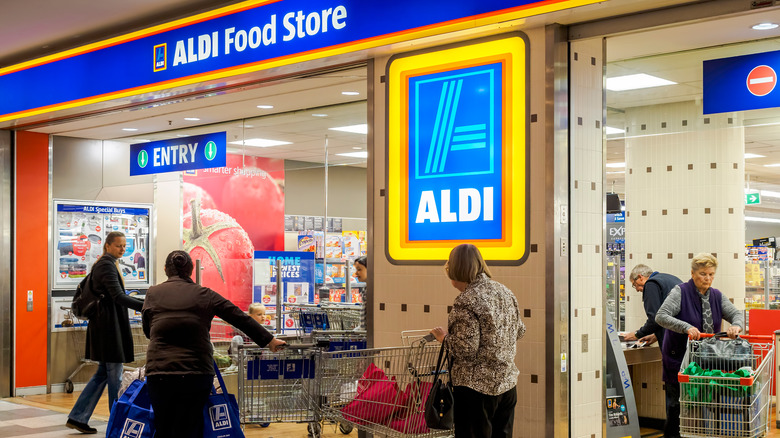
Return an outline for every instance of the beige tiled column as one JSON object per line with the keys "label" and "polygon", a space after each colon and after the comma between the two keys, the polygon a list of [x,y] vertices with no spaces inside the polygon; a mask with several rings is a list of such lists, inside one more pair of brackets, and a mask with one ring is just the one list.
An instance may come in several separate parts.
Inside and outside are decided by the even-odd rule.
{"label": "beige tiled column", "polygon": [[626,274],[628,296],[626,330],[637,330],[646,319],[640,294],[632,289],[627,275],[635,265],[643,263],[658,271],[674,274],[684,281],[690,280],[690,261],[694,254],[704,252],[716,254],[719,264],[714,286],[726,294],[740,310],[744,307],[744,130],[741,117],[732,113],[703,116],[701,104],[687,102],[634,108],[626,111]]}

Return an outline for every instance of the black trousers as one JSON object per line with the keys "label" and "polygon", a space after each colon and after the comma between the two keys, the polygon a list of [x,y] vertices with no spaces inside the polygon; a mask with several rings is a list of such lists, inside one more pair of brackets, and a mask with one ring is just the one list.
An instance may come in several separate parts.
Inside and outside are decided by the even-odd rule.
{"label": "black trousers", "polygon": [[517,400],[516,387],[498,396],[486,395],[465,386],[455,386],[453,390],[454,398],[454,425],[456,438],[512,438],[513,430],[514,413]]}
{"label": "black trousers", "polygon": [[151,402],[155,418],[155,438],[202,438],[204,425],[203,410],[212,387],[213,376],[200,374],[192,375],[155,375],[147,376],[147,383]]}
{"label": "black trousers", "polygon": [[666,420],[664,430],[664,438],[676,438],[680,437],[680,407],[679,403],[680,391],[680,387],[679,382],[670,383],[666,381],[665,386],[666,414]]}

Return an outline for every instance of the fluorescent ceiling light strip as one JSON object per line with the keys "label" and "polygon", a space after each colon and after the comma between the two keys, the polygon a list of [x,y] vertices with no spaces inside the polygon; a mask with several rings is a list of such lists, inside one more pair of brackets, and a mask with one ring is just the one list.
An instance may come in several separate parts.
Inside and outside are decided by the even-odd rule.
{"label": "fluorescent ceiling light strip", "polygon": [[766,156],[762,155],[751,153],[745,153],[744,156],[745,159],[756,158],[762,158]]}
{"label": "fluorescent ceiling light strip", "polygon": [[625,162],[621,162],[619,163],[607,163],[606,166],[608,168],[625,168],[626,164]]}
{"label": "fluorescent ceiling light strip", "polygon": [[616,134],[625,133],[625,130],[623,129],[606,126],[605,128],[605,132],[607,135],[611,135]]}
{"label": "fluorescent ceiling light strip", "polygon": [[356,125],[353,125],[338,127],[329,128],[329,130],[333,130],[352,133],[363,134],[367,134],[367,124],[360,124]]}
{"label": "fluorescent ceiling light strip", "polygon": [[243,141],[239,141],[229,142],[229,144],[233,144],[246,146],[257,147],[268,147],[292,144],[291,142],[282,141],[266,139],[258,138],[251,138]]}
{"label": "fluorescent ceiling light strip", "polygon": [[623,91],[646,88],[678,84],[675,82],[642,73],[639,74],[629,75],[607,78],[606,83],[606,88],[611,91]]}
{"label": "fluorescent ceiling light strip", "polygon": [[368,152],[366,151],[363,151],[359,152],[353,152],[336,154],[336,155],[341,156],[355,158],[367,158],[368,156]]}
{"label": "fluorescent ceiling light strip", "polygon": [[772,218],[754,217],[750,217],[746,216],[745,219],[746,222],[754,222],[775,223],[780,223],[780,219]]}

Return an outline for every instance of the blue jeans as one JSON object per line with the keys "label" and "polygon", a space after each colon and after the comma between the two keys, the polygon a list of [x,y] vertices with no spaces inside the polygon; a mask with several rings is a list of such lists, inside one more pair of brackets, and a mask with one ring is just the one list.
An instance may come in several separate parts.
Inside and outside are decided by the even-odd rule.
{"label": "blue jeans", "polygon": [[123,363],[99,362],[98,369],[87,384],[77,400],[68,416],[71,420],[87,424],[107,384],[108,385],[109,409],[112,407],[117,398],[118,392],[120,387],[123,370]]}

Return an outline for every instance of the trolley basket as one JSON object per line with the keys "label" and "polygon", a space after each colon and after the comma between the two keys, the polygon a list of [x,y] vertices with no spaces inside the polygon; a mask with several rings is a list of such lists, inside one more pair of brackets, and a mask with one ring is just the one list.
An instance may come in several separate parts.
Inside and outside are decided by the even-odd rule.
{"label": "trolley basket", "polygon": [[412,346],[338,351],[322,353],[321,362],[321,411],[324,419],[342,424],[349,424],[377,436],[394,437],[435,437],[452,435],[452,430],[432,430],[427,428],[424,418],[424,405],[432,386],[440,346],[421,342]]}
{"label": "trolley basket", "polygon": [[[689,438],[708,437],[736,437],[753,438],[766,436],[769,430],[769,423],[771,404],[770,384],[774,358],[774,346],[770,336],[742,336],[751,342],[749,350],[729,357],[719,357],[706,347],[704,341],[690,339],[678,376],[680,384],[680,436]],[[707,368],[702,367],[700,363],[706,364]]]}

